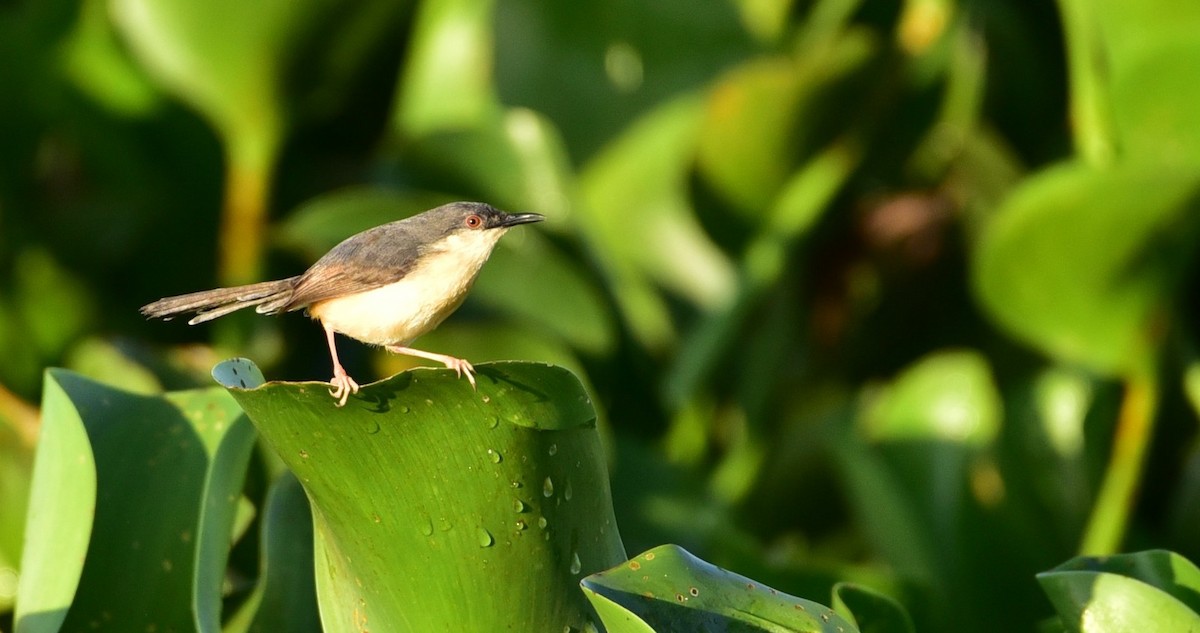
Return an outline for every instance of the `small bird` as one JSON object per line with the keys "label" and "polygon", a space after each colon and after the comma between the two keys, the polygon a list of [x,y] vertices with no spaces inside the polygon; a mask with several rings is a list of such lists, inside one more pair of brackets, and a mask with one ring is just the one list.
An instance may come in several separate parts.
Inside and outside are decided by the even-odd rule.
{"label": "small bird", "polygon": [[510,214],[478,202],[455,202],[358,233],[341,242],[299,276],[229,288],[221,288],[160,299],[139,309],[147,317],[168,319],[184,313],[195,313],[188,325],[199,324],[253,305],[259,314],[275,314],[307,308],[308,315],[320,322],[325,331],[333,365],[331,393],[340,408],[359,387],[338,361],[334,333],[339,333],[369,344],[383,346],[390,352],[434,360],[462,375],[475,387],[474,368],[466,360],[407,347],[413,340],[435,328],[461,304],[500,237],[512,226],[542,221],[544,217],[535,213]]}

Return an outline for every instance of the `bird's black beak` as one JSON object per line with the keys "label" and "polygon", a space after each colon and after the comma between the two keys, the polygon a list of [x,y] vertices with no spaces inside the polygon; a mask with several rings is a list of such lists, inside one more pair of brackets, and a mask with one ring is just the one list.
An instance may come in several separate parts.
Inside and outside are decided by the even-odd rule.
{"label": "bird's black beak", "polygon": [[545,219],[542,215],[535,213],[523,213],[519,214],[508,214],[497,223],[497,227],[510,227],[522,224],[539,222]]}

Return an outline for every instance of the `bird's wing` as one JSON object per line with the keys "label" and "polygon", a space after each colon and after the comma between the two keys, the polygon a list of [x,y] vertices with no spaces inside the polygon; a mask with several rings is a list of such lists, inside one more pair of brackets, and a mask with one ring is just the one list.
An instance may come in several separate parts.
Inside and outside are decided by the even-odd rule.
{"label": "bird's wing", "polygon": [[393,283],[403,278],[415,264],[420,252],[419,248],[402,246],[415,243],[394,223],[361,233],[341,243],[311,266],[298,280],[290,300],[283,310],[296,310],[322,301],[366,291]]}

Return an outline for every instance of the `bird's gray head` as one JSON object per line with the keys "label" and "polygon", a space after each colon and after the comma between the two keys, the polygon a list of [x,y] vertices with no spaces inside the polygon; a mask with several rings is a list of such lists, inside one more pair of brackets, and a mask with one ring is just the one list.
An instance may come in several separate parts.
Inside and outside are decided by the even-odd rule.
{"label": "bird's gray head", "polygon": [[401,222],[408,233],[419,240],[422,258],[437,253],[454,254],[452,260],[464,270],[477,270],[488,257],[499,238],[510,228],[517,225],[542,221],[544,216],[534,213],[510,214],[483,203],[473,202],[455,202],[435,208]]}
{"label": "bird's gray head", "polygon": [[475,232],[484,233],[495,233],[493,241],[503,234],[507,229],[517,225],[542,221],[545,217],[535,213],[511,214],[497,209],[488,204],[476,202],[454,202],[430,210],[410,219],[411,223],[418,224],[416,229],[432,241],[449,235]]}

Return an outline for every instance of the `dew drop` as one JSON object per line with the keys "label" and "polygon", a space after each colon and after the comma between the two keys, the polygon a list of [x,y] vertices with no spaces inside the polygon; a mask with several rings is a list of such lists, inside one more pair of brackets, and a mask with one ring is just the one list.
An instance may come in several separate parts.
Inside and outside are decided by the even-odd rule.
{"label": "dew drop", "polygon": [[422,515],[422,521],[420,525],[420,531],[423,535],[428,537],[432,535],[434,530],[433,525],[431,519],[427,516]]}
{"label": "dew drop", "polygon": [[496,428],[499,424],[500,420],[498,416],[492,416],[486,420],[487,428],[492,429]]}
{"label": "dew drop", "polygon": [[490,397],[487,395],[483,395],[482,398],[482,402],[487,403],[491,402],[490,401]]}
{"label": "dew drop", "polygon": [[299,456],[303,459],[308,459],[309,457],[309,453],[305,450],[300,450],[299,452]]}
{"label": "dew drop", "polygon": [[565,500],[570,501],[573,495],[573,489],[570,481],[568,480],[566,483],[563,493]]}
{"label": "dew drop", "polygon": [[522,482],[515,480],[514,479],[511,483],[511,487],[515,489],[518,489],[523,487],[523,486]]}
{"label": "dew drop", "polygon": [[403,413],[409,413],[411,409],[410,408],[410,407],[406,405],[403,405],[399,407],[400,412]]}
{"label": "dew drop", "polygon": [[520,518],[515,524],[517,530],[522,531],[526,530],[529,527],[526,521]]}
{"label": "dew drop", "polygon": [[549,447],[548,450],[548,454],[549,456],[553,456],[557,454],[558,450],[557,444],[552,443]]}
{"label": "dew drop", "polygon": [[572,560],[570,566],[570,573],[573,575],[578,575],[581,570],[581,562],[577,552],[572,554]]}
{"label": "dew drop", "polygon": [[500,463],[503,459],[501,453],[493,449],[488,449],[487,452],[489,459],[492,463]]}
{"label": "dew drop", "polygon": [[480,547],[486,548],[491,546],[496,542],[493,536],[489,531],[482,527],[478,527],[477,530],[477,541]]}
{"label": "dew drop", "polygon": [[554,485],[551,478],[548,475],[543,482],[543,489],[542,489],[544,497],[549,498],[553,496],[554,492]]}
{"label": "dew drop", "polygon": [[544,530],[548,527],[548,520],[543,516],[538,518],[537,522],[539,527]]}
{"label": "dew drop", "polygon": [[443,532],[447,532],[453,529],[453,524],[448,518],[444,517],[440,517],[437,522],[437,529]]}
{"label": "dew drop", "polygon": [[514,511],[518,513],[522,513],[527,510],[527,506],[522,500],[518,499],[514,499],[513,506]]}

